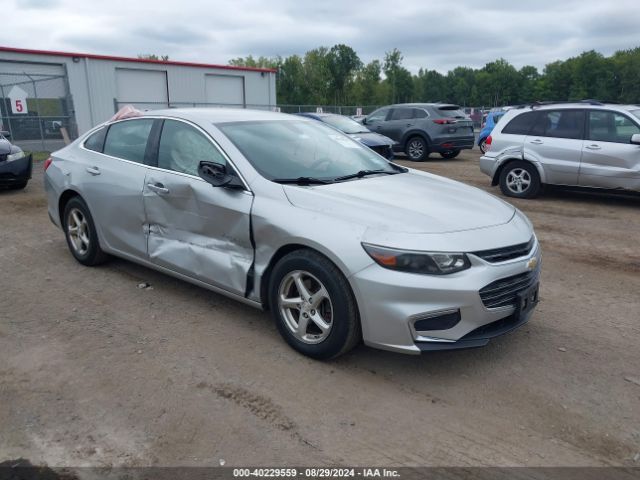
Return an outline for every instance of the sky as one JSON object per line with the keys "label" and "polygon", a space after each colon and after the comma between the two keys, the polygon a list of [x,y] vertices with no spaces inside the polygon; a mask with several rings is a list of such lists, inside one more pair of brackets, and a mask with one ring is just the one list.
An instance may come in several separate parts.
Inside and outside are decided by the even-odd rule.
{"label": "sky", "polygon": [[3,22],[0,37],[0,46],[125,56],[152,53],[169,56],[173,60],[223,64],[236,57],[303,54],[313,48],[343,43],[353,47],[364,62],[383,58],[386,51],[397,48],[403,53],[405,67],[415,73],[421,68],[438,70],[443,73],[457,66],[479,67],[498,58],[504,58],[517,67],[533,65],[540,69],[552,61],[565,59],[591,49],[609,55],[617,50],[640,46],[640,10],[638,0],[536,0],[532,2],[492,0],[472,1],[390,0],[234,0],[174,0],[170,3],[153,0],[0,0]]}

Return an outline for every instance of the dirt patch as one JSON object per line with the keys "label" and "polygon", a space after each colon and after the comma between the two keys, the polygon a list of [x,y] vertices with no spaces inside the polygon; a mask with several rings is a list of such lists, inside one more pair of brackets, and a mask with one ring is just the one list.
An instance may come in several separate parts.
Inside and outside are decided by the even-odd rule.
{"label": "dirt patch", "polygon": [[[506,199],[527,214],[534,225],[543,250],[541,301],[528,325],[479,349],[406,356],[361,347],[333,362],[317,362],[295,353],[282,341],[268,314],[123,260],[114,260],[98,268],[83,268],[69,255],[63,234],[48,219],[40,165],[26,191],[0,194],[0,312],[0,460],[28,458],[34,465],[48,465],[57,474],[60,467],[177,466],[315,465],[452,466],[638,466],[640,457],[638,358],[640,292],[640,200],[630,197],[588,195],[555,189],[532,201]],[[436,158],[406,165],[472,184],[500,197],[500,193],[478,169],[478,154],[465,152],[454,162]]]}

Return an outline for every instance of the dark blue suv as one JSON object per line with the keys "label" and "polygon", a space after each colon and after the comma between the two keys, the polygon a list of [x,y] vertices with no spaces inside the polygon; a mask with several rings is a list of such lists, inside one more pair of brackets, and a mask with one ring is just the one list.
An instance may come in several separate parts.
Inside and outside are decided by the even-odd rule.
{"label": "dark blue suv", "polygon": [[372,132],[367,128],[361,124],[350,118],[342,115],[326,113],[313,113],[312,112],[295,114],[298,115],[315,119],[327,124],[339,130],[347,135],[363,144],[382,156],[390,160],[394,158],[394,152],[393,148],[396,142],[386,136]]}

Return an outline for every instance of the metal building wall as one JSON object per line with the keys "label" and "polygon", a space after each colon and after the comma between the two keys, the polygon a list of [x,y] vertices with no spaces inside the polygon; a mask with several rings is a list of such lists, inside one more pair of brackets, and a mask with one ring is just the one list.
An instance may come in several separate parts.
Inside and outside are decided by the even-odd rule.
{"label": "metal building wall", "polygon": [[[275,73],[245,70],[189,66],[131,61],[97,59],[81,56],[73,57],[69,56],[51,55],[44,53],[20,53],[0,50],[0,72],[7,69],[25,71],[29,73],[39,73],[62,69],[67,73],[70,92],[72,96],[78,130],[80,134],[96,125],[109,119],[114,113],[118,100],[131,102],[135,99],[117,99],[116,68],[146,69],[166,72],[169,98],[169,104],[185,104],[180,106],[206,104],[205,74],[240,75],[245,79],[245,102],[249,108],[256,107],[268,108],[276,105]],[[139,98],[138,102],[143,103],[149,99]]]}

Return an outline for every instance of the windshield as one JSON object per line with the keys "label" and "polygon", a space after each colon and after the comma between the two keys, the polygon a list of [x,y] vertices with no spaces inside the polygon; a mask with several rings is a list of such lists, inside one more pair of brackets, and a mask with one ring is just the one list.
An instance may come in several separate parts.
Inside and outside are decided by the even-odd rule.
{"label": "windshield", "polygon": [[461,119],[466,119],[466,114],[457,106],[446,106],[438,108],[439,115],[443,117],[447,117]]}
{"label": "windshield", "polygon": [[368,129],[354,120],[340,115],[327,115],[329,116],[320,117],[322,121],[330,125],[347,134],[368,133],[369,131]]}
{"label": "windshield", "polygon": [[629,111],[637,118],[640,119],[640,109],[638,109],[636,110]]}
{"label": "windshield", "polygon": [[234,144],[261,175],[270,180],[301,178],[305,177],[332,181],[339,177],[355,174],[362,171],[379,170],[383,173],[397,173],[398,167],[393,167],[389,162],[366,147],[328,126],[316,121],[279,120],[275,121],[258,121],[225,123],[216,125]]}

